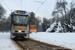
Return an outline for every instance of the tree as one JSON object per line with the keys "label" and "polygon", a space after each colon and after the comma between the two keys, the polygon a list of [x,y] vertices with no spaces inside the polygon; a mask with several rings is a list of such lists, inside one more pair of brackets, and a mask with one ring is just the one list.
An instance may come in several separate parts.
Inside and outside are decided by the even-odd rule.
{"label": "tree", "polygon": [[70,20],[70,24],[72,29],[73,29],[73,25],[72,22],[73,24],[72,18],[75,17],[74,13],[75,15],[75,6],[74,8],[75,4],[74,0],[71,2],[70,13],[69,12]]}
{"label": "tree", "polygon": [[35,24],[35,14],[36,13],[32,12],[30,14],[31,18],[30,16],[30,24],[33,25]]}
{"label": "tree", "polygon": [[[66,0],[60,0],[60,1],[57,1],[57,3],[56,3],[56,8],[58,12],[60,12],[62,14],[62,16],[64,16],[64,24],[66,22],[66,11],[67,11],[67,9],[66,6],[68,3],[66,2]],[[65,16],[64,15],[65,15]]]}
{"label": "tree", "polygon": [[[63,26],[65,33],[67,29],[66,30],[66,26],[68,26],[68,21],[67,23],[66,14],[68,13],[66,13],[68,9],[67,9],[66,5],[69,4],[65,1],[67,0],[57,0],[55,9],[54,10],[52,13],[52,15],[57,17],[60,16],[60,14],[61,14],[64,20],[63,19],[64,26],[63,24],[64,28]],[[57,18],[57,19],[58,19],[59,18]]]}
{"label": "tree", "polygon": [[4,15],[6,12],[4,8],[3,9],[2,5],[0,5],[0,20],[3,16],[4,18]]}
{"label": "tree", "polygon": [[45,30],[46,32],[46,28],[47,30],[50,26],[50,20],[46,19],[48,18],[43,18],[42,28],[44,32]]}
{"label": "tree", "polygon": [[0,31],[5,31],[6,27],[5,29],[6,23],[6,19],[4,18],[5,16],[4,15],[6,12],[4,8],[3,8],[1,4],[0,5]]}
{"label": "tree", "polygon": [[39,22],[40,24],[41,20],[39,17],[35,17],[35,13],[33,12],[31,12],[30,15],[31,16],[30,19],[30,25],[37,25],[37,31],[40,31],[40,29],[39,26],[40,28]]}

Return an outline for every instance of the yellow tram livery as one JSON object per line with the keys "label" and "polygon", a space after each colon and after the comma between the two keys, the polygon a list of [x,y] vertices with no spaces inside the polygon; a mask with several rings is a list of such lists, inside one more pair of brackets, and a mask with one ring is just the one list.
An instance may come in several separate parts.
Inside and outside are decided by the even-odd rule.
{"label": "yellow tram livery", "polygon": [[35,25],[30,25],[30,33],[35,32],[37,32],[37,26]]}

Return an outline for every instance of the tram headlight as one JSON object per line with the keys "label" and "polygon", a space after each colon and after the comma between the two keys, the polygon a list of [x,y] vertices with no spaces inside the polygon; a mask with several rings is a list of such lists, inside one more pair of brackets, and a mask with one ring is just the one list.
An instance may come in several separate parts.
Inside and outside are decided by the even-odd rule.
{"label": "tram headlight", "polygon": [[18,30],[19,33],[21,33],[21,30]]}

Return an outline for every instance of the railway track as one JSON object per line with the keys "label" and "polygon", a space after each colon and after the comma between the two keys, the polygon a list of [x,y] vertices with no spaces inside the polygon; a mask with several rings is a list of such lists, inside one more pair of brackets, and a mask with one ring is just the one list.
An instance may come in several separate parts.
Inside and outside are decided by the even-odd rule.
{"label": "railway track", "polygon": [[67,48],[66,48],[54,45],[48,44],[38,41],[31,39],[27,39],[29,40],[13,40],[24,50],[72,50]]}

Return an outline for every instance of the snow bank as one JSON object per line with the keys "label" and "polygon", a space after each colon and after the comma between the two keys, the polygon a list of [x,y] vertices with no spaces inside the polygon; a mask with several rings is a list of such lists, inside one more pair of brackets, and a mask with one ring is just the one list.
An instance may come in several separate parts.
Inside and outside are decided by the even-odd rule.
{"label": "snow bank", "polygon": [[5,33],[1,32],[0,33],[0,50],[18,50],[18,48],[13,45],[11,40],[10,39],[10,33],[3,32]]}
{"label": "snow bank", "polygon": [[30,38],[43,42],[56,45],[64,47],[70,48],[75,50],[75,33],[52,33],[42,32],[38,32],[36,33],[31,33]]}

